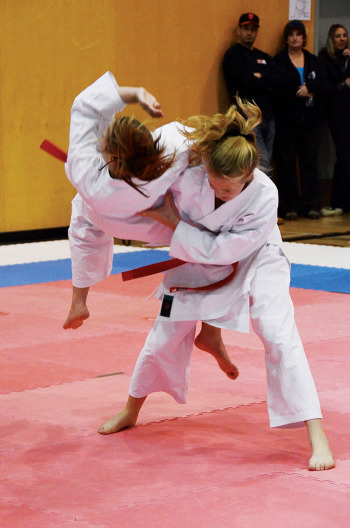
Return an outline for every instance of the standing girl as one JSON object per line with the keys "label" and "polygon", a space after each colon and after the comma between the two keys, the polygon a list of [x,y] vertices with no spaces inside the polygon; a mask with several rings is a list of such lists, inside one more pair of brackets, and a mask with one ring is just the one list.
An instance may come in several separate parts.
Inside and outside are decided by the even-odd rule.
{"label": "standing girl", "polygon": [[[173,231],[170,247],[170,256],[184,260],[186,264],[167,272],[157,294],[162,300],[162,308],[140,354],[131,380],[128,400],[125,409],[100,427],[100,434],[110,434],[135,425],[140,410],[148,394],[157,391],[169,392],[179,403],[186,403],[192,349],[197,321],[201,320],[219,328],[225,328],[249,332],[249,312],[255,331],[264,344],[266,360],[269,416],[272,427],[306,424],[312,449],[309,469],[328,469],[334,466],[334,460],[322,427],[318,397],[300,338],[295,325],[293,307],[289,292],[290,271],[288,262],[281,248],[282,243],[277,224],[278,195],[275,185],[257,167],[259,156],[253,129],[260,121],[262,112],[255,105],[238,103],[241,108],[231,107],[226,115],[218,114],[212,117],[196,116],[185,123],[194,129],[183,133],[191,142],[196,165],[186,170],[178,179],[172,190],[174,203],[169,194],[164,205],[144,212],[143,217],[154,219]],[[232,280],[232,264],[239,262],[237,271]]]}

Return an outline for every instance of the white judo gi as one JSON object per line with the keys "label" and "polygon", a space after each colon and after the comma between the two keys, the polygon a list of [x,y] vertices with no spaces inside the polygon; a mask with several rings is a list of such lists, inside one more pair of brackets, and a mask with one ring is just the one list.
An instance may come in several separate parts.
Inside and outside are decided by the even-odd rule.
{"label": "white judo gi", "polygon": [[188,165],[188,150],[180,130],[184,128],[180,123],[171,123],[161,127],[152,133],[154,137],[161,137],[160,143],[166,146],[165,154],[177,153],[174,165],[158,179],[145,183],[135,177],[135,184],[141,184],[146,197],[138,192],[122,180],[112,179],[109,174],[108,167],[98,171],[105,163],[99,148],[99,140],[116,113],[120,112],[126,105],[118,93],[118,86],[111,72],[107,72],[75,98],[71,111],[69,146],[67,161],[65,165],[67,177],[78,192],[72,202],[72,213],[69,234],[72,262],[72,271],[73,285],[81,288],[90,286],[107,277],[112,270],[113,250],[113,237],[143,241],[155,245],[164,245],[170,243],[172,231],[158,223],[146,218],[141,219],[135,214],[159,203],[178,176]]}
{"label": "white judo gi", "polygon": [[[184,221],[180,221],[173,235],[170,246],[170,255],[189,263],[167,272],[157,294],[161,299],[164,294],[173,299],[169,316],[159,315],[148,337],[137,361],[130,385],[130,396],[140,398],[156,391],[164,391],[172,395],[180,404],[186,402],[190,370],[190,364],[196,324],[199,319],[215,326],[249,332],[249,312],[253,328],[264,344],[267,376],[268,397],[267,401],[271,427],[301,424],[306,420],[321,417],[319,401],[311,373],[295,323],[293,305],[289,295],[290,267],[282,249],[282,242],[277,223],[277,189],[268,177],[256,168],[251,183],[237,196],[215,209],[215,197],[203,167],[189,169],[179,177],[173,189],[176,204]],[[232,270],[231,263],[239,261],[238,269],[234,279],[223,287],[209,291],[178,291],[171,294],[170,287],[196,287],[210,284],[225,278]]]}
{"label": "white judo gi", "polygon": [[[305,420],[321,417],[319,401],[300,338],[295,326],[293,307],[289,294],[290,269],[281,247],[282,243],[277,224],[277,191],[273,183],[259,170],[255,171],[253,181],[238,196],[215,209],[215,197],[202,167],[188,167],[188,150],[180,131],[182,125],[171,123],[155,131],[171,155],[177,149],[176,161],[173,167],[158,179],[143,186],[149,197],[143,196],[123,181],[110,178],[108,168],[98,171],[104,162],[98,147],[98,140],[117,112],[126,106],[118,94],[115,78],[108,72],[75,98],[71,114],[70,141],[66,170],[68,178],[79,193],[72,201],[72,217],[69,231],[72,259],[73,286],[82,287],[90,286],[108,276],[112,267],[113,237],[146,241],[152,244],[170,244],[170,254],[189,263],[167,272],[157,296],[168,295],[170,286],[198,287],[216,282],[232,273],[231,263],[240,261],[234,280],[222,287],[208,292],[181,291],[174,293],[170,317],[159,316],[138,359],[130,385],[130,395],[140,398],[156,391],[166,391],[182,404],[186,399],[196,321],[201,320],[215,326],[249,332],[249,313],[255,330],[265,346],[269,413],[271,426],[297,425]],[[170,187],[184,222],[179,223],[175,232],[149,219],[137,217],[136,213],[160,203]]]}

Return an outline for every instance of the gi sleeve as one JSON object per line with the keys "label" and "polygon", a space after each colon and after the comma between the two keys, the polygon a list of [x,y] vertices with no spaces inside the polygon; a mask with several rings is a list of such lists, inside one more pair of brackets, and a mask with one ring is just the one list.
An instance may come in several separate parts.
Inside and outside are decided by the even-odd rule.
{"label": "gi sleeve", "polygon": [[118,85],[114,77],[110,72],[106,72],[104,75],[78,95],[74,101],[71,111],[69,146],[67,162],[65,166],[68,179],[84,199],[90,204],[101,192],[101,174],[98,169],[103,165],[103,159],[99,149],[99,140],[106,128],[113,119],[114,115],[122,110],[126,105],[118,93]]}

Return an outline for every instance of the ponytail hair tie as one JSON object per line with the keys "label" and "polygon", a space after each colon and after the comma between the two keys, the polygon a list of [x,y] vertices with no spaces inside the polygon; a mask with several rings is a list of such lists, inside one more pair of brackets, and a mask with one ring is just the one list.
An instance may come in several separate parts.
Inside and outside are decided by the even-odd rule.
{"label": "ponytail hair tie", "polygon": [[244,137],[247,141],[252,140],[252,138],[251,134],[243,134],[241,133],[237,130],[232,129],[230,130],[225,132],[221,139],[225,139],[229,137]]}

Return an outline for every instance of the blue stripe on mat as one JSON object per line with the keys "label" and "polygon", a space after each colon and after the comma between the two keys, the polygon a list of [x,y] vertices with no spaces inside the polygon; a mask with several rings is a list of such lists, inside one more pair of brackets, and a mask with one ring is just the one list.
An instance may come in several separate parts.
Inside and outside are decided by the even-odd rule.
{"label": "blue stripe on mat", "polygon": [[335,268],[297,264],[292,264],[291,279],[291,286],[298,288],[318,290],[341,293],[350,293],[350,270],[346,269]]}
{"label": "blue stripe on mat", "polygon": [[[0,266],[0,287],[42,283],[63,280],[67,280],[71,278],[71,269],[70,258],[61,260],[4,266]],[[342,293],[350,293],[350,270],[316,266],[297,264],[292,264],[291,279],[291,287]],[[151,250],[145,251],[122,253],[114,255],[112,274],[117,274],[130,269],[169,259],[168,252],[163,250]]]}
{"label": "blue stripe on mat", "polygon": [[[71,263],[70,259],[61,259],[61,260],[12,265],[4,266],[0,266],[0,287],[34,284],[58,281],[71,279]],[[150,250],[146,251],[132,252],[115,254],[113,258],[113,263],[112,274],[117,274],[132,269],[164,260],[169,260],[168,251],[162,250]]]}

